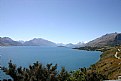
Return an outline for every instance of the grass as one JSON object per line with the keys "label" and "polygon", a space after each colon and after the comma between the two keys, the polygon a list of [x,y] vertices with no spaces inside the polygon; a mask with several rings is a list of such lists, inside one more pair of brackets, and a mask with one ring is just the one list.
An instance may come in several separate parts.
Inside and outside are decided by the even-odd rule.
{"label": "grass", "polygon": [[[101,56],[100,62],[99,60],[96,64],[94,64],[96,71],[102,74],[107,75],[109,79],[117,79],[120,74],[121,76],[121,59],[114,58],[116,57],[114,56],[118,48],[121,49],[121,47],[115,47],[111,48],[111,49],[104,52]],[[121,56],[121,52],[120,53],[119,51],[118,56]]]}

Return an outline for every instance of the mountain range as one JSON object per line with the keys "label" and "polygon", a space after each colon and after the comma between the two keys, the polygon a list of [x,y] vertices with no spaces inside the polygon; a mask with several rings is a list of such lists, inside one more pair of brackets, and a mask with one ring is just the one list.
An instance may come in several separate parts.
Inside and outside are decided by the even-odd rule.
{"label": "mountain range", "polygon": [[34,38],[34,39],[24,42],[23,45],[28,46],[56,46],[56,44],[50,41],[40,38]]}
{"label": "mountain range", "polygon": [[48,40],[47,40],[40,38],[34,38],[28,41],[24,41],[20,40],[21,41],[15,41],[12,39],[8,37],[0,37],[0,46],[62,46],[71,48],[79,46],[80,47],[83,43],[72,44],[72,43],[67,44],[59,43],[57,44]]}
{"label": "mountain range", "polygon": [[22,43],[15,41],[8,37],[0,37],[0,46],[22,46]]}
{"label": "mountain range", "polygon": [[76,44],[68,43],[69,44],[58,43],[57,46],[62,47],[74,48],[77,47],[82,47],[86,44],[84,42],[80,42]]}
{"label": "mountain range", "polygon": [[15,41],[8,37],[0,37],[0,46],[61,46],[73,48],[76,47],[82,47],[86,46],[95,47],[99,47],[110,46],[121,45],[121,33],[111,33],[104,35],[89,42],[85,44],[86,43],[80,42],[76,44],[68,43],[70,44],[65,44],[61,43],[57,44],[48,40],[47,40],[40,38],[35,38],[31,40],[27,41]]}
{"label": "mountain range", "polygon": [[95,47],[99,47],[110,46],[121,45],[121,33],[115,33],[117,32],[113,33],[112,33],[104,35],[89,42],[84,45],[86,46]]}
{"label": "mountain range", "polygon": [[0,46],[56,46],[56,44],[50,41],[40,38],[35,38],[31,40],[27,41],[15,41],[8,37],[0,37]]}

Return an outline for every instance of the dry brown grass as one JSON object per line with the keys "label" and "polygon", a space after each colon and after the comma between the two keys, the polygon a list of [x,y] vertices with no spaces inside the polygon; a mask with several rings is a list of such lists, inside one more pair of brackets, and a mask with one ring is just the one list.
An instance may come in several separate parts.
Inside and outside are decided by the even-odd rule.
{"label": "dry brown grass", "polygon": [[[95,67],[96,71],[102,74],[107,75],[109,79],[117,79],[120,74],[121,76],[121,59],[118,59],[114,57],[116,50],[117,52],[117,47],[116,49],[115,47],[105,52],[101,55],[101,60],[95,64]],[[118,56],[121,56],[121,52],[119,52]],[[119,48],[121,48],[120,46]]]}

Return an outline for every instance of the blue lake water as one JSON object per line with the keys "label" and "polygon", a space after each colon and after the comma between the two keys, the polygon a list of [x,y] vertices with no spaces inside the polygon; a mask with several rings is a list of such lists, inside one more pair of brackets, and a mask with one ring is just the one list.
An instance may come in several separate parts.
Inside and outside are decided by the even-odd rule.
{"label": "blue lake water", "polygon": [[97,51],[90,51],[78,50],[69,48],[59,47],[48,47],[32,46],[12,46],[10,47],[0,47],[1,62],[2,66],[8,66],[8,63],[10,59],[11,59],[13,63],[14,63],[18,66],[28,67],[29,65],[34,63],[34,62],[38,61],[45,65],[48,63],[58,64],[58,69],[59,69],[64,66],[67,70],[75,70],[82,67],[88,67],[93,64],[97,62],[99,60],[101,52]]}

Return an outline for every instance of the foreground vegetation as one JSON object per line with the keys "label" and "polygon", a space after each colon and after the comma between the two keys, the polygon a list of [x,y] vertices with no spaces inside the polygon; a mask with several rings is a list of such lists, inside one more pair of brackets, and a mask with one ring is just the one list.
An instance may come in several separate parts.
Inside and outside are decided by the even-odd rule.
{"label": "foreground vegetation", "polygon": [[107,79],[107,77],[106,76],[101,74],[90,68],[90,69],[85,68],[81,68],[78,70],[69,72],[64,69],[66,68],[62,68],[61,71],[57,71],[57,64],[53,66],[52,64],[48,64],[45,66],[44,66],[40,63],[38,61],[35,63],[32,64],[34,65],[30,65],[29,68],[18,67],[10,61],[9,64],[8,68],[2,68],[4,71],[14,79],[14,81],[101,81],[105,79]]}

